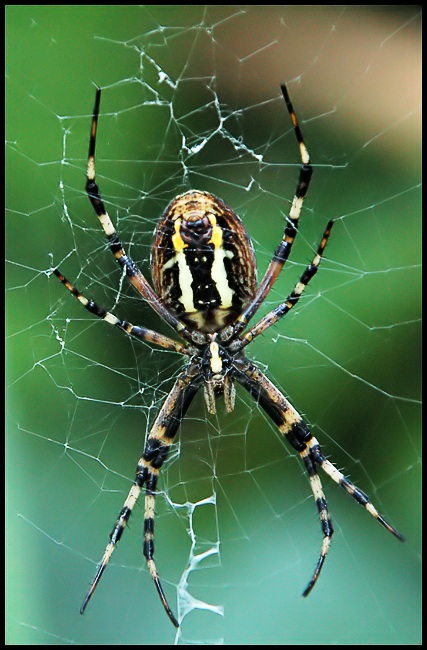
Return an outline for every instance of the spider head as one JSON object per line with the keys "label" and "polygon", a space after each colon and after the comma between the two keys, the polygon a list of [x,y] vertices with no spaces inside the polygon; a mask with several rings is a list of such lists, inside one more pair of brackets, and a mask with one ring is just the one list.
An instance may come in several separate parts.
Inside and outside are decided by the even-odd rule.
{"label": "spider head", "polygon": [[218,344],[217,340],[217,333],[208,335],[210,341],[205,347],[201,362],[204,378],[204,392],[205,400],[209,413],[216,414],[216,398],[220,395],[224,395],[224,401],[227,411],[230,412],[234,409],[235,397],[235,391],[234,382],[231,373],[232,358],[225,348]]}

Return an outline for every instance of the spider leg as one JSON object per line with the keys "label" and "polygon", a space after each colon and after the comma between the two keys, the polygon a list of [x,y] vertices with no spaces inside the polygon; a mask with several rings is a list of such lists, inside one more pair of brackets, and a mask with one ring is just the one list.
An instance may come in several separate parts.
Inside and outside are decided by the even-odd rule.
{"label": "spider leg", "polygon": [[107,311],[92,300],[87,298],[73,285],[62,275],[58,269],[54,269],[53,273],[57,276],[60,281],[81,304],[91,313],[105,321],[111,325],[115,326],[129,335],[144,341],[160,346],[160,347],[184,354],[192,354],[191,349],[185,345],[155,331],[139,326],[132,325],[130,322],[120,319],[112,313]]}
{"label": "spider leg", "polygon": [[311,433],[308,427],[299,414],[290,403],[274,385],[259,369],[256,365],[246,358],[242,357],[234,359],[233,366],[233,376],[253,397],[277,426],[291,446],[299,453],[307,471],[318,511],[323,534],[323,539],[321,551],[314,573],[302,595],[307,596],[316,582],[324,563],[333,533],[333,529],[318,472],[319,467],[337,483],[343,487],[352,498],[360,504],[390,532],[402,542],[404,537],[380,515],[364,493],[347,479],[331,462],[326,459],[317,440]]}
{"label": "spider leg", "polygon": [[300,456],[303,460],[310,482],[311,487],[320,519],[323,535],[324,534],[320,555],[315,569],[313,575],[303,593],[303,596],[306,597],[314,586],[319,576],[325,560],[330,544],[334,530],[332,524],[325,496],[323,492],[321,481],[317,471],[317,464],[308,447],[305,451],[299,452]]}
{"label": "spider leg", "polygon": [[288,313],[298,302],[304,290],[317,271],[320,263],[334,222],[331,219],[328,223],[316,253],[310,265],[307,266],[293,290],[288,296],[285,301],[267,314],[255,325],[241,337],[241,347],[245,347],[248,344],[255,338],[267,330],[271,326]]}
{"label": "spider leg", "polygon": [[95,159],[96,137],[100,103],[101,89],[97,88],[93,113],[90,136],[87,170],[86,192],[105,233],[111,250],[120,267],[125,270],[129,280],[140,294],[162,318],[186,340],[191,341],[191,334],[185,326],[167,310],[141,272],[136,264],[126,253],[106,209],[95,179]]}
{"label": "spider leg", "polygon": [[285,85],[281,85],[282,92],[293,126],[300,151],[301,165],[299,177],[289,215],[286,219],[286,225],[281,242],[278,246],[253,299],[236,320],[234,327],[234,335],[241,332],[255,313],[270,291],[289,256],[298,230],[298,224],[303,202],[308,190],[313,170],[311,165],[309,156],[295,112]]}
{"label": "spider leg", "polygon": [[155,493],[159,471],[167,456],[183,417],[196,393],[203,379],[196,364],[190,364],[179,376],[167,397],[153,425],[146,442],[143,454],[137,464],[136,477],[118,517],[117,521],[110,535],[110,541],[107,546],[91,586],[83,602],[79,613],[83,614],[104,571],[129,519],[136,502],[144,485],[146,489],[144,524],[144,555],[147,561],[148,567],[161,600],[167,614],[173,624],[179,628],[178,622],[169,606],[160,581],[154,561],[154,513]]}
{"label": "spider leg", "polygon": [[377,510],[370,501],[368,496],[358,488],[335,467],[330,461],[326,459],[322,452],[319,444],[314,436],[308,445],[313,449],[313,454],[317,463],[325,473],[329,475],[335,482],[345,489],[348,494],[356,501],[360,504],[390,532],[401,541],[405,541],[405,538],[392,526],[384,518]]}

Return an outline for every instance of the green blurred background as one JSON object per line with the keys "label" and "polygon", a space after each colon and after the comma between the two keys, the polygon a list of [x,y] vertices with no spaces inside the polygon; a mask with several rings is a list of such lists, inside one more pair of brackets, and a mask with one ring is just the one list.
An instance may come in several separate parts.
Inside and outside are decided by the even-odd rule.
{"label": "green blurred background", "polygon": [[[164,6],[8,6],[6,10],[7,416],[6,444],[7,500],[7,644],[415,644],[420,642],[420,22],[419,7]],[[109,210],[128,250],[148,276],[151,233],[165,205],[178,193],[194,187],[219,195],[241,215],[254,241],[260,273],[265,269],[281,234],[298,175],[298,151],[278,85],[287,82],[316,169],[292,258],[263,310],[283,300],[310,259],[328,218],[337,219],[322,267],[293,314],[251,346],[249,353],[303,413],[330,458],[358,484],[408,539],[402,546],[325,477],[323,483],[337,533],[320,580],[308,599],[300,598],[320,551],[321,535],[310,489],[301,465],[253,403],[239,390],[235,413],[207,417],[201,396],[193,405],[161,482],[157,509],[156,558],[170,602],[176,611],[176,588],[191,558],[206,553],[187,578],[193,598],[223,608],[224,616],[197,607],[186,616],[177,638],[159,603],[141,553],[142,507],[137,510],[84,617],[77,613],[130,484],[146,431],[181,364],[175,355],[136,344],[83,311],[49,272],[56,264],[84,292],[127,320],[169,332],[121,279],[84,192],[84,177],[95,82],[103,88],[96,173]]]}

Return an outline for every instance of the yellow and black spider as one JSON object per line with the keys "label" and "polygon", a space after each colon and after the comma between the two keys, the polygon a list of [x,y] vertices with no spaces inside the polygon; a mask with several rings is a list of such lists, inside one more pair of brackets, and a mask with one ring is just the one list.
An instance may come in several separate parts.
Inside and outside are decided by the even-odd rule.
{"label": "yellow and black spider", "polygon": [[56,268],[53,272],[88,311],[136,338],[185,355],[187,362],[163,404],[147,438],[142,456],[138,462],[135,479],[117,520],[93,582],[80,610],[83,613],[122,534],[141,491],[145,485],[144,554],[152,577],[166,612],[175,627],[179,624],[168,603],[160,582],[154,559],[154,511],[158,475],[183,418],[199,388],[203,386],[208,411],[214,415],[216,397],[222,393],[227,411],[234,410],[235,381],[246,389],[277,426],[291,446],[300,454],[308,474],[323,531],[323,541],[319,558],[312,577],[303,593],[306,597],[317,581],[333,535],[333,529],[318,471],[319,467],[341,486],[391,533],[403,541],[402,535],[380,515],[367,496],[347,479],[324,455],[318,442],[293,406],[252,361],[245,357],[244,349],[252,341],[289,312],[317,271],[334,222],[329,221],[314,257],[287,298],[249,329],[244,330],[267,296],[289,256],[297,233],[300,214],[312,174],[309,155],[286,87],[282,85],[281,90],[293,124],[302,162],[297,186],[282,238],[261,281],[257,287],[256,261],[251,241],[240,218],[221,200],[206,192],[191,190],[175,198],[164,211],[155,231],[151,262],[154,290],[125,251],[104,205],[95,177],[95,149],[101,90],[97,88],[90,135],[86,191],[107,237],[114,257],[138,292],[184,341],[179,342],[156,332],[120,319],[81,294]]}

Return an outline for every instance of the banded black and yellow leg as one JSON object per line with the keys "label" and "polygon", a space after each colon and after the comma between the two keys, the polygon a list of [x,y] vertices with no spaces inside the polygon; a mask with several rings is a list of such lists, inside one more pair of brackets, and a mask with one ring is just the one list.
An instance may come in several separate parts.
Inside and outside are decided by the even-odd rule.
{"label": "banded black and yellow leg", "polygon": [[134,506],[139,496],[144,481],[135,481],[121,510],[116,523],[110,535],[110,541],[106,548],[100,564],[98,566],[97,571],[90,588],[84,600],[80,609],[80,614],[83,614],[111,557],[117,543],[120,539],[124,529],[128,521]]}
{"label": "banded black and yellow leg", "polygon": [[143,275],[134,261],[126,254],[119,237],[106,209],[97,183],[95,179],[95,159],[96,139],[101,93],[101,89],[97,87],[91,127],[87,169],[86,192],[109,242],[110,249],[121,268],[125,270],[129,280],[140,294],[162,318],[186,340],[191,341],[191,334],[185,326],[166,309]]}
{"label": "banded black and yellow leg", "polygon": [[327,225],[315,255],[310,265],[307,266],[293,290],[288,296],[285,301],[267,314],[247,332],[241,336],[241,347],[244,347],[259,335],[263,333],[289,312],[298,302],[304,290],[317,271],[321,261],[333,224],[332,219]]}
{"label": "banded black and yellow leg", "polygon": [[164,608],[175,627],[180,627],[168,603],[162,587],[154,560],[154,523],[155,499],[158,476],[160,470],[166,458],[180,424],[190,404],[203,380],[203,376],[199,372],[198,368],[195,364],[183,372],[176,382],[156,420],[149,434],[144,451],[143,458],[144,467],[147,471],[146,486],[144,526],[144,540],[143,551],[151,575]]}
{"label": "banded black and yellow leg", "polygon": [[312,437],[308,444],[309,448],[317,466],[321,468],[326,474],[346,491],[354,500],[365,508],[378,522],[398,539],[404,542],[404,537],[382,516],[370,501],[369,497],[361,490],[357,487],[336,468],[324,455],[316,438]]}
{"label": "banded black and yellow leg", "polygon": [[321,523],[323,538],[321,553],[312,577],[302,595],[307,596],[316,582],[324,563],[329,548],[333,530],[326,501],[318,473],[319,467],[342,487],[390,532],[402,542],[404,537],[392,526],[385,519],[372,504],[366,494],[349,481],[323,454],[318,442],[300,416],[290,403],[266,376],[249,360],[244,357],[233,361],[233,376],[254,398],[278,427],[286,439],[300,455],[306,467]]}
{"label": "banded black and yellow leg", "polygon": [[[323,490],[319,475],[318,475],[316,462],[311,453],[308,445],[305,450],[299,453],[302,459],[309,477],[311,487],[320,519],[323,536],[323,540],[320,555],[312,577],[303,593],[304,598],[308,595],[314,586],[319,576],[325,560],[331,541],[334,530],[332,525],[326,500]],[[300,426],[305,428],[305,425],[301,419]]]}
{"label": "banded black and yellow leg", "polygon": [[73,285],[62,275],[58,269],[54,269],[53,273],[57,276],[60,281],[81,304],[92,314],[123,331],[127,334],[136,338],[159,346],[166,349],[175,351],[184,354],[192,354],[192,350],[185,345],[155,331],[139,326],[133,325],[127,321],[119,319],[112,313],[107,311],[92,300],[87,298]]}
{"label": "banded black and yellow leg", "polygon": [[303,593],[304,596],[308,595],[318,578],[328,551],[333,533],[333,529],[320,479],[317,472],[316,461],[307,443],[313,438],[311,433],[299,414],[290,403],[274,385],[252,362],[245,358],[235,362],[235,367],[238,371],[235,378],[254,398],[278,427],[281,432],[294,449],[298,451],[306,467],[320,520],[323,534],[321,553],[311,580]]}
{"label": "banded black and yellow leg", "polygon": [[308,190],[313,170],[311,164],[310,159],[294,109],[285,85],[281,85],[281,89],[293,126],[300,152],[301,166],[298,180],[294,196],[284,231],[282,239],[278,246],[253,299],[237,319],[233,327],[235,335],[242,331],[258,309],[271,289],[289,256],[298,230],[299,219],[305,197]]}
{"label": "banded black and yellow leg", "polygon": [[198,367],[194,364],[190,364],[179,376],[164,403],[154,423],[146,442],[143,454],[137,465],[136,477],[110,536],[110,541],[106,548],[92,584],[83,602],[80,612],[83,614],[105,569],[129,519],[136,502],[144,485],[146,490],[144,526],[144,555],[147,560],[148,567],[165,610],[173,624],[178,628],[179,625],[167,602],[154,562],[154,505],[158,474],[166,458],[181,421],[203,380]]}
{"label": "banded black and yellow leg", "polygon": [[158,475],[158,470],[150,468],[149,473],[149,478],[146,485],[145,505],[144,526],[144,531],[143,552],[147,565],[163,606],[169,618],[176,628],[180,626],[169,605],[159,578],[159,576],[154,559],[154,525],[155,503],[155,498]]}

